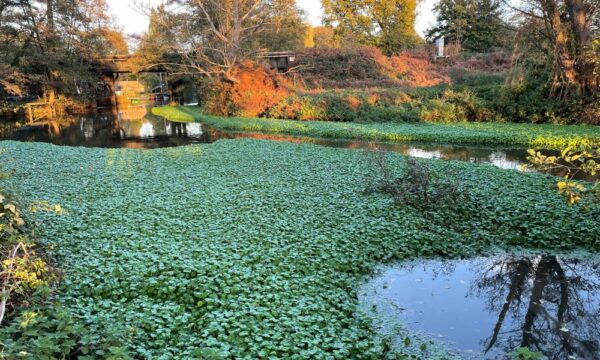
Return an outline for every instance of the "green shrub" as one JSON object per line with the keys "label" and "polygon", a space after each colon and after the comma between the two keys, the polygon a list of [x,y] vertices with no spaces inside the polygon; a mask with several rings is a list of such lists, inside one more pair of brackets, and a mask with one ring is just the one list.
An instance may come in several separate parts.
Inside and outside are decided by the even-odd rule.
{"label": "green shrub", "polygon": [[323,120],[328,121],[353,121],[357,120],[357,109],[354,109],[350,103],[346,99],[343,94],[337,93],[326,93],[318,97],[323,103],[325,107],[325,112]]}
{"label": "green shrub", "polygon": [[465,90],[461,91],[448,90],[444,91],[440,98],[428,101],[424,106],[421,116],[423,121],[432,122],[461,122],[465,121],[472,122],[484,122],[497,121],[501,120],[500,116],[490,109],[484,106],[481,101],[477,98],[473,92]]}
{"label": "green shrub", "polygon": [[406,121],[413,122],[419,120],[419,100],[415,100],[404,91],[393,89],[371,91],[332,91],[289,96],[270,108],[266,114],[268,118],[298,120],[313,120],[343,122],[401,122]]}
{"label": "green shrub", "polygon": [[0,329],[0,358],[7,359],[65,359],[69,358],[88,359],[104,359],[121,360],[130,359],[126,349],[120,345],[122,334],[114,329],[95,329],[91,331],[75,320],[68,310],[55,303],[45,303],[40,306],[29,308]]}
{"label": "green shrub", "polygon": [[304,120],[316,120],[323,119],[326,113],[324,104],[311,97],[293,95],[283,99],[272,107],[265,113],[268,118],[281,119]]}
{"label": "green shrub", "polygon": [[503,85],[505,77],[505,73],[492,73],[476,72],[461,68],[453,68],[450,72],[450,76],[452,80],[453,85],[458,86],[478,87],[487,86],[499,86]]}

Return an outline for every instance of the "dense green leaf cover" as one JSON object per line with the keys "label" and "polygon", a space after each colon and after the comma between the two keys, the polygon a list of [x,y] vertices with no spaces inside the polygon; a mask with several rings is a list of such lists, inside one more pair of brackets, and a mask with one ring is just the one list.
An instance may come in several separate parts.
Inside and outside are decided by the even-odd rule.
{"label": "dense green leaf cover", "polygon": [[[447,171],[459,171],[463,183],[470,188],[477,203],[465,203],[462,207],[450,209],[442,206],[422,212],[413,208],[395,206],[392,199],[382,194],[363,195],[370,172],[362,151],[243,139],[218,141],[212,144],[152,150],[70,148],[38,143],[0,142],[0,161],[15,172],[3,185],[12,187],[24,201],[46,201],[62,205],[65,214],[39,213],[44,241],[57,244],[54,254],[65,275],[58,298],[81,324],[122,329],[127,334],[122,340],[136,357],[170,358],[215,357],[256,358],[381,358],[386,346],[375,338],[367,320],[356,315],[357,286],[379,263],[408,258],[439,256],[461,257],[487,253],[496,248],[600,249],[600,205],[582,203],[570,208],[550,186],[555,180],[549,176],[498,169],[492,166],[449,161],[424,161],[434,174],[443,177]],[[389,166],[400,174],[405,160],[397,154],[389,154]]]}
{"label": "dense green leaf cover", "polygon": [[558,149],[583,143],[600,144],[600,126],[584,126],[537,124],[481,123],[380,123],[376,124],[350,123],[338,123],[315,121],[299,121],[283,120],[215,117],[200,114],[199,108],[187,107],[160,107],[151,109],[155,115],[163,116],[172,121],[200,121],[217,129],[235,131],[253,131],[324,137],[389,141],[416,141],[463,144],[503,145]]}

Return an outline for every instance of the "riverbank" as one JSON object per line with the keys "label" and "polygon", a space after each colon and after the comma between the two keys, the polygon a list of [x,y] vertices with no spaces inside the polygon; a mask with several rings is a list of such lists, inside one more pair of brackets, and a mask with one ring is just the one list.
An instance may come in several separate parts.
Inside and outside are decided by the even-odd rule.
{"label": "riverbank", "polygon": [[594,126],[554,125],[542,124],[482,123],[451,123],[447,124],[433,123],[359,123],[304,121],[244,118],[228,118],[203,115],[198,107],[180,107],[156,107],[151,110],[153,114],[164,117],[171,121],[190,122],[199,121],[219,130],[259,132],[333,138],[381,141],[450,143],[468,145],[513,146],[552,149],[560,149],[570,145],[589,143],[600,146],[600,127]]}
{"label": "riverbank", "polygon": [[[582,204],[569,208],[563,198],[552,189],[555,179],[541,174],[527,174],[463,162],[421,161],[442,181],[457,176],[476,202],[457,207],[439,206],[426,210],[396,206],[386,194],[364,194],[372,172],[362,151],[243,139],[221,140],[211,144],[142,151],[136,150],[63,147],[39,143],[0,142],[0,160],[15,173],[5,182],[27,201],[37,200],[34,194],[42,194],[45,201],[62,205],[65,215],[38,214],[42,239],[56,245],[53,255],[64,274],[58,298],[80,322],[127,333],[121,340],[134,357],[294,358],[355,357],[383,358],[389,349],[375,335],[368,319],[356,316],[358,285],[377,265],[397,260],[439,257],[459,258],[495,253],[497,249],[600,250],[600,213],[597,205]],[[406,157],[389,152],[388,161],[392,174],[401,174]]]}

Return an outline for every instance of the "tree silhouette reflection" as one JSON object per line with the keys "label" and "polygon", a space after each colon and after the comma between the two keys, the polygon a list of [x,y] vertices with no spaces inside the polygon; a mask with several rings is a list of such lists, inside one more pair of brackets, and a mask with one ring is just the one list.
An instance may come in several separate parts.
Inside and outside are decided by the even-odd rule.
{"label": "tree silhouette reflection", "polygon": [[491,331],[491,335],[481,343],[487,353],[493,349],[506,353],[520,347],[526,347],[533,351],[542,352],[548,359],[566,359],[570,357],[589,359],[600,359],[600,307],[596,295],[600,289],[600,270],[598,266],[581,260],[565,259],[555,256],[545,255],[531,258],[514,258],[483,261],[476,265],[480,275],[471,286],[469,296],[474,296],[485,301],[488,311],[497,315],[496,325]]}

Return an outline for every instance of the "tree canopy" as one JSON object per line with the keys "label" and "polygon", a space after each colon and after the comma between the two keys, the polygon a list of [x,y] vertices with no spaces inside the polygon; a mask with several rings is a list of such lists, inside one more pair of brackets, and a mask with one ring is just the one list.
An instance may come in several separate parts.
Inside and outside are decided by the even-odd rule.
{"label": "tree canopy", "polygon": [[177,54],[180,58],[179,63],[170,63],[176,73],[192,73],[209,77],[217,77],[229,82],[237,80],[234,75],[235,68],[245,60],[255,58],[268,51],[298,50],[303,47],[307,29],[303,12],[296,4],[294,0],[172,0],[166,6],[152,11],[150,29],[143,46],[147,52],[155,52],[160,49],[161,53]]}
{"label": "tree canopy", "polygon": [[434,11],[436,14],[436,23],[432,28],[428,30],[426,37],[431,41],[443,36],[449,42],[454,42],[459,44],[465,49],[472,51],[485,51],[495,47],[502,47],[510,36],[507,25],[503,19],[503,13],[500,1],[496,0],[439,0],[434,7]]}
{"label": "tree canopy", "polygon": [[77,92],[81,89],[76,83],[90,79],[90,65],[93,58],[111,54],[128,52],[127,45],[120,31],[112,25],[105,0],[85,0],[77,1],[55,0],[0,0],[0,86],[0,91],[10,94],[19,95],[25,93],[40,94],[46,91],[60,89],[62,93]]}
{"label": "tree canopy", "polygon": [[417,0],[323,0],[324,19],[327,24],[335,27],[337,37],[351,37],[363,44],[377,46],[385,53],[389,55],[398,53],[402,50],[413,47],[422,41],[415,31],[414,26],[416,15]]}

